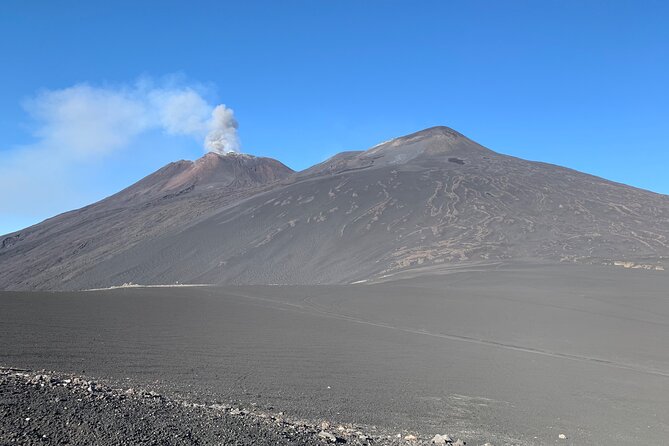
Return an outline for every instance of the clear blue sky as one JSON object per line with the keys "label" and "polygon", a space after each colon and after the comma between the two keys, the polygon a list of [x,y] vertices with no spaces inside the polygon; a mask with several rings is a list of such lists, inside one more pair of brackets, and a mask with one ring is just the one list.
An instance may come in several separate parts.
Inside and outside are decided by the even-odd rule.
{"label": "clear blue sky", "polygon": [[[4,171],[3,195],[19,198],[0,203],[0,234],[13,231],[56,213],[102,198],[175,159],[201,157],[202,145],[190,137],[148,131],[100,155],[61,164],[50,160],[37,167],[47,152],[60,153],[41,140],[58,133],[30,112],[30,103],[42,94],[85,84],[96,88],[127,89],[143,77],[159,84],[176,77],[179,85],[194,86],[211,104],[224,103],[236,111],[243,152],[277,158],[295,169],[302,169],[342,150],[365,149],[381,141],[434,125],[448,125],[497,152],[559,164],[662,193],[669,193],[669,8],[664,1],[242,1],[52,1],[6,0],[0,3],[0,162],[12,166],[14,172]],[[40,186],[56,194],[45,199]],[[31,155],[20,154],[36,146],[42,147]],[[26,182],[36,185],[33,191],[24,192]]]}

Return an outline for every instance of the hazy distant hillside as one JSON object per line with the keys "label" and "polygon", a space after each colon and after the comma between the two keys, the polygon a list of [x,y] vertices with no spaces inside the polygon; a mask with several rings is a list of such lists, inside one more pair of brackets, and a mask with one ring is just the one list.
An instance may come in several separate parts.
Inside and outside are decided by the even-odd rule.
{"label": "hazy distant hillside", "polygon": [[0,252],[0,287],[7,289],[75,289],[134,283],[338,283],[378,279],[398,274],[440,270],[454,264],[503,261],[615,263],[661,270],[669,257],[669,198],[557,166],[518,159],[490,151],[447,127],[435,127],[384,143],[363,152],[345,152],[298,174],[274,160],[240,155],[208,155],[195,162],[178,162],[167,166],[120,193],[94,205],[53,218],[41,224],[4,238]]}

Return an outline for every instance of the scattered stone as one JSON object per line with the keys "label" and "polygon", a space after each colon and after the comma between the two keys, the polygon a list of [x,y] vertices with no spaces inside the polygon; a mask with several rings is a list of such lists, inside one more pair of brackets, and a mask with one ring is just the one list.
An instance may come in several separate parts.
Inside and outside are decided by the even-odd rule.
{"label": "scattered stone", "polygon": [[[422,445],[428,442],[419,440],[417,434],[390,432],[376,427],[301,420],[255,408],[251,411],[225,404],[203,404],[196,402],[175,400],[152,391],[121,389],[70,375],[38,373],[16,373],[0,367],[0,415],[4,409],[9,416],[0,416],[0,444],[25,444],[26,435],[34,439],[27,444],[87,444],[94,437],[97,444],[145,444],[148,433],[161,444],[220,444],[221,438],[234,438],[238,446],[283,445],[298,444],[305,446],[346,443],[358,446],[379,446]],[[448,435],[435,435],[432,444],[448,446],[464,446],[464,441],[453,442]],[[90,420],[82,425],[81,419]]]}
{"label": "scattered stone", "polygon": [[457,439],[453,444],[453,446],[465,446],[466,444],[467,443],[460,439]]}
{"label": "scattered stone", "polygon": [[231,407],[225,404],[213,404],[209,406],[209,407],[215,410],[227,410]]}
{"label": "scattered stone", "polygon": [[338,439],[337,438],[336,436],[326,431],[321,431],[318,433],[318,437],[330,442],[335,443],[336,443]]}
{"label": "scattered stone", "polygon": [[561,434],[558,435],[558,438],[563,440],[568,438],[567,437],[566,435],[561,433]]}
{"label": "scattered stone", "polygon": [[432,438],[431,442],[434,444],[439,445],[445,445],[448,443],[452,443],[452,441],[451,437],[446,434],[443,435],[437,434]]}

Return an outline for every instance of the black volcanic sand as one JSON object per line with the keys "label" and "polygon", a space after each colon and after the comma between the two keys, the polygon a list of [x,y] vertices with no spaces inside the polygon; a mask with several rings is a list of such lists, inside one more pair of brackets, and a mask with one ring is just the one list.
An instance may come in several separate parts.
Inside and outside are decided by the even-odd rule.
{"label": "black volcanic sand", "polygon": [[669,276],[663,272],[587,266],[546,265],[458,270],[449,275],[415,278],[373,285],[323,286],[270,286],[120,289],[107,291],[50,293],[0,293],[0,365],[91,375],[125,387],[147,386],[176,400],[272,407],[294,417],[375,425],[389,432],[416,432],[428,438],[441,432],[475,444],[668,444],[669,428]]}

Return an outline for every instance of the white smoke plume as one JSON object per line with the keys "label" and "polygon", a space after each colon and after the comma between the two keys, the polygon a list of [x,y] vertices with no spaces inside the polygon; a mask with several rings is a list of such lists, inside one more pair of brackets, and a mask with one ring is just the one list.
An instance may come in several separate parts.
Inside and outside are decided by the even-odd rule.
{"label": "white smoke plume", "polygon": [[239,152],[240,144],[237,132],[238,124],[234,116],[234,111],[222,104],[217,106],[213,109],[209,123],[210,130],[205,139],[205,150],[220,154],[232,152]]}
{"label": "white smoke plume", "polygon": [[35,132],[41,146],[57,147],[81,157],[98,156],[124,148],[140,135],[157,130],[169,135],[189,136],[203,144],[205,150],[218,153],[239,152],[240,144],[237,132],[238,125],[233,110],[223,105],[213,105],[202,96],[197,86],[155,86],[151,80],[144,79],[133,86],[99,87],[86,84],[80,84],[60,90],[45,90],[25,102],[25,107],[39,124]]}
{"label": "white smoke plume", "polygon": [[[111,194],[146,173],[141,166],[157,167],[178,158],[191,156],[192,151],[184,137],[207,150],[221,154],[241,150],[233,110],[207,99],[209,87],[173,75],[163,79],[142,78],[133,83],[96,85],[83,83],[57,89],[43,89],[24,101],[23,105],[31,121],[29,128],[33,133],[34,139],[27,144],[0,148],[0,190],[21,192],[7,194],[0,210],[0,234],[23,227],[60,212],[77,207]],[[129,166],[117,175],[109,175],[110,166]]]}

